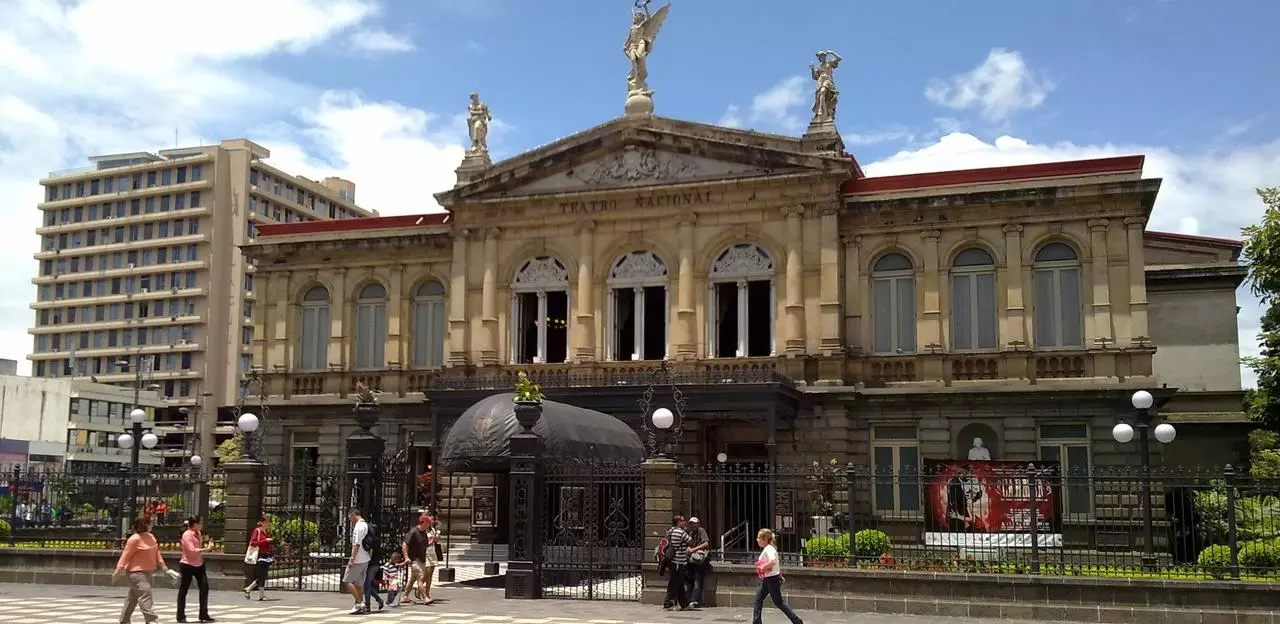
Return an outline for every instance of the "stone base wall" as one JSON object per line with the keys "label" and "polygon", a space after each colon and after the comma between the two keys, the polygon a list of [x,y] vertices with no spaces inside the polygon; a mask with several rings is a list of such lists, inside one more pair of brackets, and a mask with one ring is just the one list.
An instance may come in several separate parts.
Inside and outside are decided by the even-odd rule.
{"label": "stone base wall", "polygon": [[[111,578],[119,557],[119,551],[99,550],[44,549],[8,548],[0,559],[0,583],[30,583],[53,585],[109,586],[113,584]],[[209,553],[204,556],[211,590],[238,591],[244,587],[247,572],[242,555]],[[176,552],[162,554],[170,567],[176,570],[181,554]]]}

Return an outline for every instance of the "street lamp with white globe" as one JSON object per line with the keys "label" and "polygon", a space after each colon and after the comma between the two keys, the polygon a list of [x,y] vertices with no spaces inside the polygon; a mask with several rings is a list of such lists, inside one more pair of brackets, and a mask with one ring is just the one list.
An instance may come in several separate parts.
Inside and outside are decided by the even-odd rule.
{"label": "street lamp with white globe", "polygon": [[[147,412],[136,405],[127,415],[128,430],[117,437],[117,443],[120,448],[130,450],[129,472],[121,475],[122,483],[125,487],[121,499],[121,539],[127,536],[136,512],[136,479],[140,461],[140,453],[142,449],[152,450],[159,444],[159,438],[152,432],[143,430],[148,416]],[[121,470],[125,470],[122,465]]]}
{"label": "street lamp with white globe", "polygon": [[[663,360],[652,372],[649,382],[639,402],[641,409],[641,426],[646,436],[646,445],[649,456],[657,459],[670,460],[673,447],[678,443],[682,433],[686,402],[683,392],[675,383],[675,376],[667,361]],[[668,406],[653,407],[655,392],[659,386],[669,386],[671,394]]]}
{"label": "street lamp with white globe", "polygon": [[1153,568],[1156,562],[1153,539],[1152,481],[1151,477],[1150,438],[1152,434],[1159,443],[1166,444],[1171,443],[1176,437],[1176,428],[1170,423],[1161,423],[1152,427],[1154,416],[1152,411],[1155,401],[1153,395],[1145,390],[1138,390],[1132,394],[1130,401],[1135,413],[1132,424],[1121,421],[1112,428],[1112,436],[1119,444],[1127,444],[1137,437],[1139,458],[1142,476],[1142,496],[1144,548],[1142,562],[1145,567]]}

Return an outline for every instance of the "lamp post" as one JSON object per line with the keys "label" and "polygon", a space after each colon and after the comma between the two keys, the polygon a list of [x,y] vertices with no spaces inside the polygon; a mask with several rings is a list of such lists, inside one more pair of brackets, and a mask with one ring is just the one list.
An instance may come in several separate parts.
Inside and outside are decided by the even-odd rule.
{"label": "lamp post", "polygon": [[118,436],[117,443],[120,448],[131,450],[131,455],[128,473],[121,475],[125,490],[120,506],[121,532],[122,540],[127,537],[136,513],[136,481],[140,459],[141,448],[152,449],[158,444],[159,438],[151,431],[144,432],[144,422],[147,416],[146,411],[136,406],[135,402],[135,407],[128,413],[129,429]]}
{"label": "lamp post", "polygon": [[[1152,568],[1156,562],[1154,553],[1153,534],[1153,513],[1151,501],[1152,489],[1150,470],[1150,440],[1151,426],[1154,416],[1151,411],[1155,399],[1149,391],[1140,390],[1132,394],[1131,403],[1135,411],[1134,425],[1122,421],[1113,427],[1112,434],[1117,443],[1126,444],[1134,439],[1136,429],[1142,476],[1142,501],[1144,548],[1142,561],[1143,567]],[[1176,429],[1170,423],[1161,423],[1154,427],[1154,438],[1164,445],[1171,442],[1176,438]]]}
{"label": "lamp post", "polygon": [[[675,377],[667,361],[663,360],[651,375],[647,386],[638,402],[641,409],[641,426],[646,435],[646,445],[650,457],[667,460],[673,459],[673,447],[679,442],[683,429],[686,406],[686,399],[683,393],[675,383]],[[652,409],[656,388],[663,385],[671,387],[670,408],[665,406]]]}
{"label": "lamp post", "polygon": [[[260,415],[265,416],[267,409],[265,402],[266,398],[265,380],[259,369],[255,368],[247,372],[241,382],[241,390],[239,394],[236,408],[237,414],[235,425],[238,431],[242,433],[244,442],[243,458],[255,462],[261,462],[261,435],[258,431],[262,423]],[[250,386],[255,383],[259,385],[259,415],[245,410],[245,402]]]}

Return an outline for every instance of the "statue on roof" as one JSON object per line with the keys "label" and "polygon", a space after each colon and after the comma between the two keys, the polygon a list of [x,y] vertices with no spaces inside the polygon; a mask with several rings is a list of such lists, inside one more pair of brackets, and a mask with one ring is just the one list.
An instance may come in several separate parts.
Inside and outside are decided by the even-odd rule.
{"label": "statue on roof", "polygon": [[812,79],[816,81],[814,101],[812,109],[814,122],[834,121],[838,100],[839,93],[834,80],[834,72],[843,58],[835,52],[828,50],[816,53],[818,65],[810,65]]}
{"label": "statue on roof", "polygon": [[470,103],[468,107],[468,128],[471,146],[467,151],[467,155],[488,155],[487,136],[492,117],[489,107],[481,101],[477,93],[472,92],[470,96]]}
{"label": "statue on roof", "polygon": [[648,7],[651,0],[636,0],[632,24],[623,50],[632,65],[628,77],[628,95],[651,95],[647,82],[647,57],[651,53],[655,39],[668,13],[670,4],[665,5],[651,14]]}

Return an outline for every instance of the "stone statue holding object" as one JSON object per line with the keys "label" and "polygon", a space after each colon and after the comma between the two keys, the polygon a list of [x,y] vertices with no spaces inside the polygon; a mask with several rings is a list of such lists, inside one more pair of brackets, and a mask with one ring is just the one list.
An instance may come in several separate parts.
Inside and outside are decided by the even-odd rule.
{"label": "stone statue holding object", "polygon": [[656,37],[669,11],[670,4],[665,5],[651,14],[648,8],[650,0],[636,0],[632,23],[623,50],[630,63],[630,70],[627,77],[628,95],[626,110],[627,114],[651,114],[653,106],[651,97],[652,93],[647,84],[647,57],[651,54]]}
{"label": "stone statue holding object", "polygon": [[834,72],[843,58],[834,51],[827,50],[816,53],[818,65],[810,65],[812,79],[816,81],[814,100],[812,108],[814,122],[833,121],[835,117],[839,94],[834,81]]}
{"label": "stone statue holding object", "polygon": [[471,146],[467,151],[467,155],[488,155],[487,136],[492,117],[489,107],[481,101],[477,93],[472,92],[470,96],[470,103],[468,107],[468,128]]}

